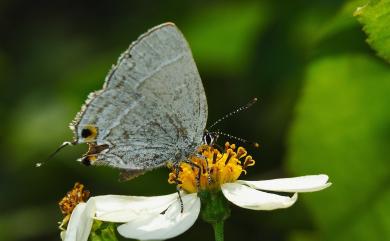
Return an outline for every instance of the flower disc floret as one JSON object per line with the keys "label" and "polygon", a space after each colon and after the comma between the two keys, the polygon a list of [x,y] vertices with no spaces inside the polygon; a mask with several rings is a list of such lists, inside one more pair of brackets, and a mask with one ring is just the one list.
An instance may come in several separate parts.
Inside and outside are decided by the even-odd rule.
{"label": "flower disc floret", "polygon": [[203,145],[198,148],[197,154],[190,157],[190,163],[184,162],[180,164],[178,173],[174,168],[169,176],[168,182],[172,184],[178,184],[179,187],[189,193],[194,193],[199,191],[198,186],[200,190],[220,190],[221,186],[225,183],[235,182],[240,176],[243,171],[246,175],[246,168],[255,164],[255,162],[243,147],[236,148],[236,145],[225,142],[225,150],[222,152],[213,146]]}
{"label": "flower disc floret", "polygon": [[59,203],[59,206],[61,211],[64,216],[63,220],[60,224],[60,229],[64,229],[63,227],[67,224],[73,211],[79,203],[83,203],[87,201],[90,195],[90,193],[88,190],[84,190],[84,185],[77,182],[74,186],[72,190],[71,190],[63,197]]}

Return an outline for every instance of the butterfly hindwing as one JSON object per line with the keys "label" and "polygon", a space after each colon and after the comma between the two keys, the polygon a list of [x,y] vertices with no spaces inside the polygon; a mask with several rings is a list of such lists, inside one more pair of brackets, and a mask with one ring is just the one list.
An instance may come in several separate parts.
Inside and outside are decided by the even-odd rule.
{"label": "butterfly hindwing", "polygon": [[190,153],[195,152],[194,148],[201,143],[203,133],[207,119],[207,104],[203,86],[188,44],[182,34],[173,23],[165,23],[150,30],[133,43],[120,57],[117,64],[108,75],[102,90],[92,93],[71,125],[75,133],[76,143],[86,142],[98,146],[108,147],[99,152],[89,152],[93,157],[94,164],[104,164],[131,171],[149,170],[163,165],[168,161],[175,161],[178,156],[182,158]]}

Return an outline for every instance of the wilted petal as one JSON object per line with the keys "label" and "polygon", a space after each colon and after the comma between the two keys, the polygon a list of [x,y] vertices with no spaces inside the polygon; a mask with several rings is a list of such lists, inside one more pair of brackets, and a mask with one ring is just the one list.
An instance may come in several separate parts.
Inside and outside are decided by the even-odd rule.
{"label": "wilted petal", "polygon": [[93,201],[86,203],[80,203],[76,206],[71,215],[66,231],[61,233],[62,238],[66,241],[87,241],[89,236],[93,221],[94,209]]}
{"label": "wilted petal", "polygon": [[177,200],[170,205],[166,211],[160,214],[146,214],[118,227],[118,232],[124,237],[143,240],[149,240],[168,239],[179,235],[189,229],[197,219],[200,209],[200,200],[195,192],[194,194],[182,195],[184,209],[182,214],[181,209],[181,204],[176,195]]}
{"label": "wilted petal", "polygon": [[134,196],[108,195],[93,197],[96,207],[96,219],[109,222],[128,222],[136,218],[149,214],[158,214],[162,212],[167,209],[169,205],[176,201],[178,198],[178,193],[174,193],[169,195],[157,196],[150,197]]}
{"label": "wilted petal", "polygon": [[237,183],[224,183],[221,188],[225,197],[230,201],[236,205],[245,208],[255,210],[270,210],[289,207],[294,204],[297,199],[297,194],[295,193],[292,197],[284,196],[263,192],[241,184]]}
{"label": "wilted petal", "polygon": [[329,187],[332,183],[327,183],[328,179],[328,175],[321,174],[319,175],[310,175],[298,177],[276,179],[260,181],[249,181],[241,180],[237,181],[238,183],[245,184],[256,189],[272,191],[283,192],[309,192],[318,191]]}

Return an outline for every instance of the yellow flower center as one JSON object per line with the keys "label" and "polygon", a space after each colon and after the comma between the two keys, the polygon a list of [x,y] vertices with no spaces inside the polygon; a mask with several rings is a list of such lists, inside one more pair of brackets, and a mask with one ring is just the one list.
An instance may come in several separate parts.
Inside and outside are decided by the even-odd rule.
{"label": "yellow flower center", "polygon": [[236,150],[236,145],[225,142],[225,151],[221,153],[218,149],[208,145],[203,145],[199,147],[197,155],[190,157],[190,163],[182,162],[179,167],[178,176],[177,174],[177,170],[173,169],[169,175],[168,183],[172,184],[178,184],[179,187],[189,193],[194,193],[198,191],[198,187],[201,190],[219,190],[222,184],[236,181],[243,171],[246,175],[246,167],[255,165],[255,162],[243,147],[238,147]]}
{"label": "yellow flower center", "polygon": [[65,197],[63,197],[59,203],[59,206],[61,211],[65,216],[63,220],[60,224],[60,229],[63,229],[63,226],[65,226],[69,220],[70,216],[77,205],[78,204],[82,202],[86,202],[90,196],[90,192],[86,190],[84,190],[84,185],[79,183],[75,183],[73,189],[68,192],[67,193]]}

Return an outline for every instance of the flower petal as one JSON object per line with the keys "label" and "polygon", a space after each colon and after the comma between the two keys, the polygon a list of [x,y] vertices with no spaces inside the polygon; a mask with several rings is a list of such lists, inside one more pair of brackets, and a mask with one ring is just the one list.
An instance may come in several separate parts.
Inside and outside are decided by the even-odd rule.
{"label": "flower petal", "polygon": [[61,233],[61,237],[62,237],[64,241],[87,241],[89,236],[93,221],[94,207],[93,202],[87,203],[80,203],[76,206],[71,215],[66,231]]}
{"label": "flower petal", "polygon": [[224,183],[221,188],[224,195],[227,199],[236,205],[245,208],[255,210],[272,210],[281,208],[285,208],[289,207],[294,204],[297,199],[297,194],[295,193],[291,198],[287,196],[283,196],[269,193],[263,192],[238,183]]}
{"label": "flower petal", "polygon": [[268,180],[260,181],[252,181],[238,180],[237,183],[245,184],[256,189],[272,191],[283,192],[309,192],[318,191],[329,187],[332,183],[327,183],[328,179],[328,175],[321,174],[319,175],[310,175],[298,177],[290,178],[284,178]]}
{"label": "flower petal", "polygon": [[69,222],[67,226],[67,229],[64,234],[63,232],[64,240],[65,241],[69,241],[76,240],[77,234],[78,229],[81,218],[82,215],[85,210],[86,206],[86,203],[81,203],[76,206],[71,215]]}
{"label": "flower petal", "polygon": [[172,193],[174,194],[159,196],[148,197],[136,196],[106,195],[93,197],[96,207],[96,219],[103,221],[114,222],[128,222],[140,216],[143,216],[147,214],[158,214],[162,212],[167,209],[169,205],[170,205],[178,199],[178,193]]}
{"label": "flower petal", "polygon": [[93,200],[88,200],[84,211],[81,216],[80,219],[78,226],[77,237],[77,241],[87,241],[92,227],[93,222],[93,218],[95,214],[95,204]]}
{"label": "flower petal", "polygon": [[66,234],[66,230],[62,231],[60,233],[61,240],[65,240]]}
{"label": "flower petal", "polygon": [[170,205],[166,211],[159,214],[147,214],[140,217],[118,227],[118,231],[123,237],[144,240],[168,239],[179,235],[191,227],[196,220],[200,211],[200,200],[195,192],[192,194],[182,195],[183,205],[184,209],[181,213],[181,204],[178,198],[175,202]]}

